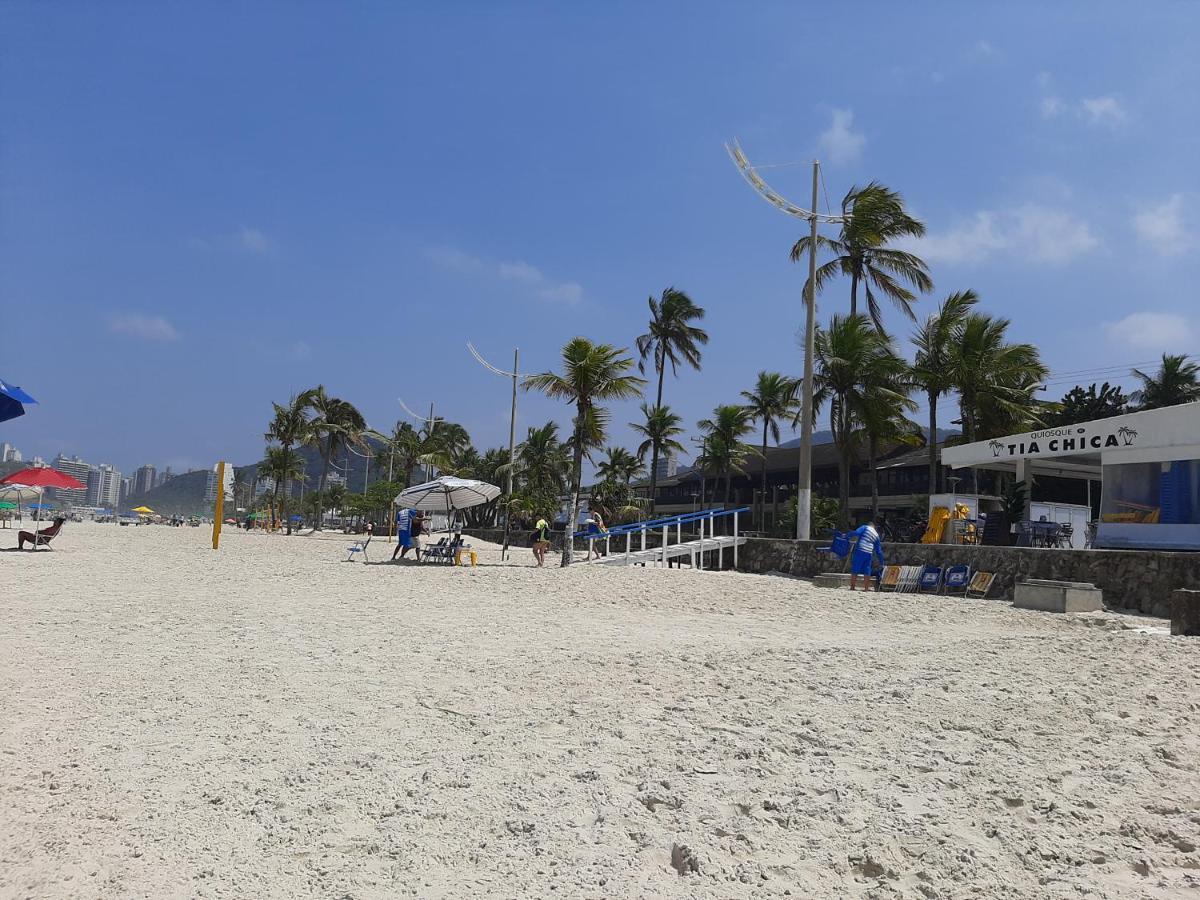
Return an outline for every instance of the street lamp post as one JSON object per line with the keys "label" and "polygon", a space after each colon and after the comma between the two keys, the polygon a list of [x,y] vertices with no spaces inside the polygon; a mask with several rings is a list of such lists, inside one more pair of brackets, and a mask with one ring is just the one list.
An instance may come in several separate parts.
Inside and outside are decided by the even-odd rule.
{"label": "street lamp post", "polygon": [[809,274],[805,296],[805,325],[804,344],[805,348],[802,385],[801,435],[798,468],[796,536],[798,540],[809,540],[811,536],[811,479],[813,404],[813,365],[815,338],[815,282],[818,222],[841,223],[848,217],[818,213],[819,162],[815,159],[812,164],[812,199],[810,207],[806,209],[791,203],[773,190],[757,173],[736,141],[726,147],[734,162],[748,182],[763,198],[785,213],[810,222]]}

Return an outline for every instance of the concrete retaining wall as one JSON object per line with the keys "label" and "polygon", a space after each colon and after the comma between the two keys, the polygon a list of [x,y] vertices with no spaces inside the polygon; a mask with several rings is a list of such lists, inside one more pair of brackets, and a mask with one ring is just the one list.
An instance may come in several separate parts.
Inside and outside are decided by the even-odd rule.
{"label": "concrete retaining wall", "polygon": [[[1033,578],[1092,583],[1103,591],[1106,607],[1139,612],[1169,618],[1172,591],[1181,588],[1200,589],[1200,553],[1100,550],[1066,550],[1001,547],[904,544],[888,543],[885,548],[889,565],[961,564],[996,573],[996,582],[989,597],[1010,599],[1017,578]],[[774,539],[751,539],[740,549],[738,569],[749,572],[766,573],[774,572],[809,577],[825,571],[843,571],[846,562],[817,552],[816,548],[828,545],[828,541],[803,542]]]}

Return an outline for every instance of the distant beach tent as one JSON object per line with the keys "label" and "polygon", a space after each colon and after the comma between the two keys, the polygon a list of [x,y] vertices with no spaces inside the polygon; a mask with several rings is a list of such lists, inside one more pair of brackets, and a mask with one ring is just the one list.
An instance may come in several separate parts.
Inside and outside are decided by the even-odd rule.
{"label": "distant beach tent", "polygon": [[[0,480],[0,487],[7,485],[15,485],[38,489],[39,496],[47,487],[79,490],[86,490],[86,485],[71,476],[48,467],[32,467],[17,471]],[[40,502],[29,507],[35,510],[35,531],[42,510],[51,508]]]}
{"label": "distant beach tent", "polygon": [[428,511],[445,511],[448,520],[453,512],[485,504],[497,498],[501,492],[500,488],[487,482],[450,476],[443,476],[432,481],[405,489],[395,499],[397,506]]}
{"label": "distant beach tent", "polygon": [[7,382],[0,377],[0,422],[16,418],[25,414],[24,404],[34,404],[38,402],[20,388]]}
{"label": "distant beach tent", "polygon": [[142,506],[133,509],[132,512],[142,515],[149,515],[156,514],[154,510],[146,506]]}

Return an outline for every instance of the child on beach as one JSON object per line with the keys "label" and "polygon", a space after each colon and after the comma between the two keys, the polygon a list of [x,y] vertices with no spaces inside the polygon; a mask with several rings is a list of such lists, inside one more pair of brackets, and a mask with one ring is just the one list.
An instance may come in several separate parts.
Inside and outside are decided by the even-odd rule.
{"label": "child on beach", "polygon": [[878,529],[882,524],[882,518],[877,518],[874,523],[869,522],[852,531],[848,537],[857,541],[851,557],[851,575],[850,590],[856,590],[857,580],[860,575],[864,578],[864,591],[874,591],[873,569],[876,557],[883,564],[884,558],[882,541]]}

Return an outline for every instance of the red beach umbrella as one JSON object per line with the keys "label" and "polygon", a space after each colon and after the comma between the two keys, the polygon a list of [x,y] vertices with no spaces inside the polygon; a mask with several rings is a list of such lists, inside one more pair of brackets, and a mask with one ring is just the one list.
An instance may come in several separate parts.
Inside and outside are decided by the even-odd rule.
{"label": "red beach umbrella", "polygon": [[[47,488],[86,489],[86,485],[74,478],[57,470],[46,467],[30,467],[13,473],[0,480],[0,485],[13,484],[37,488],[43,492]],[[39,502],[34,527],[35,533],[40,522],[41,508],[43,504]],[[38,546],[35,541],[34,548]]]}
{"label": "red beach umbrella", "polygon": [[43,467],[30,467],[13,473],[0,480],[0,484],[17,484],[32,487],[74,489],[86,489],[86,485],[74,478],[53,468]]}

